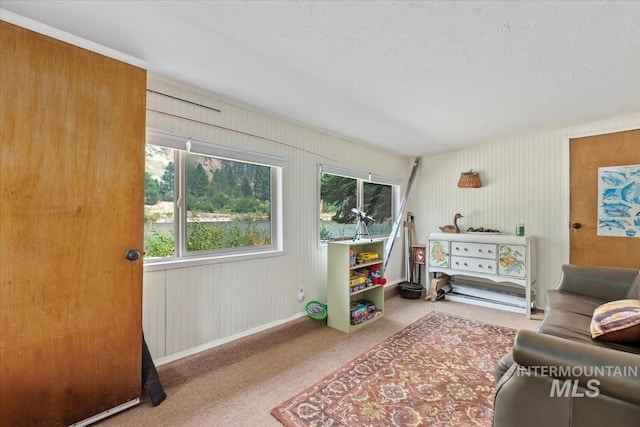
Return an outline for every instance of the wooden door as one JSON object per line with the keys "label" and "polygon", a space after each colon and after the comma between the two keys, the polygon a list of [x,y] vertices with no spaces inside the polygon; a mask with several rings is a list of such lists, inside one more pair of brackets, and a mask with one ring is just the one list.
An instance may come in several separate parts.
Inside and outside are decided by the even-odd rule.
{"label": "wooden door", "polygon": [[0,425],[69,425],[138,398],[141,390],[141,322],[142,260],[131,262],[124,257],[128,249],[142,249],[146,74],[143,70],[6,23],[0,22],[0,375]]}
{"label": "wooden door", "polygon": [[598,168],[606,166],[633,165],[640,165],[640,129],[623,132],[571,139],[570,146],[570,263],[581,265],[598,265],[615,267],[640,268],[640,238],[597,236],[598,220]]}

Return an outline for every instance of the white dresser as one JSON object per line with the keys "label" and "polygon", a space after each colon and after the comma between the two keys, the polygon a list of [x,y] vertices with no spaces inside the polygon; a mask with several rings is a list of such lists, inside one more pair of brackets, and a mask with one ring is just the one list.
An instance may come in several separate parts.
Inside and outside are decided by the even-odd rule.
{"label": "white dresser", "polygon": [[[529,318],[535,302],[536,272],[536,238],[532,236],[523,236],[482,233],[431,233],[428,237],[428,273],[442,273],[452,276],[452,292],[444,296],[448,299],[523,313]],[[469,284],[465,284],[464,278],[470,278]],[[458,280],[458,276],[463,280]]]}

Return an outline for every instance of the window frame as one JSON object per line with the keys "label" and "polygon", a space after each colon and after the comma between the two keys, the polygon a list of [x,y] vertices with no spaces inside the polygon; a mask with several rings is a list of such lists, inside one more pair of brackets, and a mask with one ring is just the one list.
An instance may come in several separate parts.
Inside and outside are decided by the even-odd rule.
{"label": "window frame", "polygon": [[[221,262],[281,255],[284,253],[283,242],[283,205],[282,194],[284,170],[286,165],[286,159],[280,156],[241,149],[190,137],[182,136],[156,129],[147,128],[145,145],[154,145],[174,150],[174,256],[143,259],[145,271],[161,270],[171,266],[182,267],[186,264],[200,265]],[[186,162],[189,154],[212,157],[223,160],[266,166],[270,168],[270,190],[271,194],[270,209],[271,243],[267,245],[194,251],[187,251],[186,167]]]}
{"label": "window frame", "polygon": [[[395,220],[396,211],[400,205],[400,196],[402,180],[398,178],[389,177],[370,172],[364,172],[333,165],[323,164],[318,164],[318,185],[317,189],[318,193],[318,207],[317,212],[320,212],[322,188],[322,176],[325,174],[335,175],[356,180],[356,189],[357,193],[356,198],[357,208],[361,210],[364,205],[364,183],[370,183],[391,186],[392,193],[391,212],[391,217],[392,225]],[[318,221],[317,238],[320,246],[324,246],[332,240],[324,240],[320,238],[322,222],[318,214]],[[389,238],[390,234],[383,234],[371,235],[372,238]]]}

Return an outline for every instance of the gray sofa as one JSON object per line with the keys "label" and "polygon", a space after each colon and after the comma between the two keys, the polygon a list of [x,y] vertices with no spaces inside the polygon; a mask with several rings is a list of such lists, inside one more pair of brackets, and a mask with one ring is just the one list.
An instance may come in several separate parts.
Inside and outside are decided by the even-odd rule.
{"label": "gray sofa", "polygon": [[496,370],[496,390],[494,398],[494,427],[587,427],[591,426],[606,427],[640,427],[640,341],[619,343],[596,340],[591,338],[590,325],[595,309],[606,302],[629,299],[640,299],[640,275],[638,270],[606,267],[592,267],[563,265],[559,288],[548,291],[544,319],[537,331],[521,330],[517,333],[513,350],[502,358]]}

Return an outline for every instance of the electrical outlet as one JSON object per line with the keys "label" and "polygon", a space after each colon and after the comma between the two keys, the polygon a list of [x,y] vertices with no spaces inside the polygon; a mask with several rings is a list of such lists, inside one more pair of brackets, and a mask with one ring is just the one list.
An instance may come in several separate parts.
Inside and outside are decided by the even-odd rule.
{"label": "electrical outlet", "polygon": [[304,301],[305,296],[304,293],[303,289],[300,289],[298,293],[297,299],[299,303],[300,302]]}

